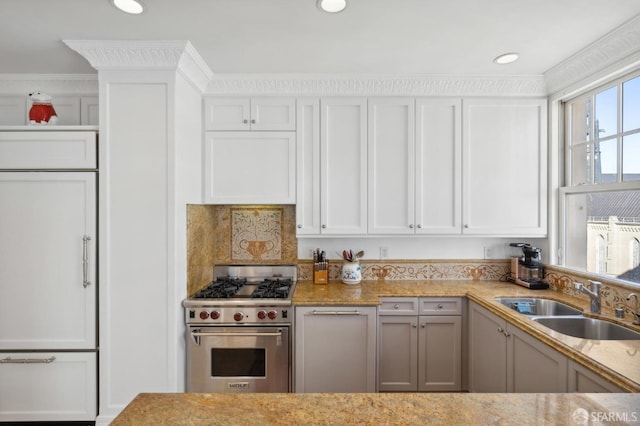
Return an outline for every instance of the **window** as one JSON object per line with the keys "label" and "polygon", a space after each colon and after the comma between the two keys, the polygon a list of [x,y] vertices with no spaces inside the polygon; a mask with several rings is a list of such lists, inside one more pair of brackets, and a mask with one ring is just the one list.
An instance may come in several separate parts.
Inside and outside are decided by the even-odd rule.
{"label": "window", "polygon": [[640,72],[606,85],[565,102],[565,186],[560,189],[560,229],[561,265],[640,284],[640,267],[638,259],[638,242],[640,238]]}

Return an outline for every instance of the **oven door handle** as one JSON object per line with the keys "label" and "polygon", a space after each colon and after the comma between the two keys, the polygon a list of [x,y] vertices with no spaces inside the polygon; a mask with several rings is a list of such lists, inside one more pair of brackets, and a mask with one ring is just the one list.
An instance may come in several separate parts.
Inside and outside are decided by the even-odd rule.
{"label": "oven door handle", "polygon": [[213,332],[191,331],[190,333],[195,344],[200,346],[201,342],[199,338],[204,337],[268,337],[276,337],[276,345],[281,347],[282,343],[282,330],[275,332],[251,332],[247,333],[233,332]]}
{"label": "oven door handle", "polygon": [[360,313],[358,310],[350,311],[321,311],[313,310],[311,315],[360,315]]}
{"label": "oven door handle", "polygon": [[191,335],[195,337],[221,336],[240,336],[251,337],[270,336],[282,337],[282,332],[273,332],[263,333],[259,332],[253,333],[248,333],[226,332],[191,332]]}

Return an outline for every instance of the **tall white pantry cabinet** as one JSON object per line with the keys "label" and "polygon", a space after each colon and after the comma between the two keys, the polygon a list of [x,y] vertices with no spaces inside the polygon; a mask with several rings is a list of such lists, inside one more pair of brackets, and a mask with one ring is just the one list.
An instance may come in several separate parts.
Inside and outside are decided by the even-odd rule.
{"label": "tall white pantry cabinet", "polygon": [[94,421],[97,413],[96,281],[97,140],[95,131],[76,130],[50,131],[39,127],[17,131],[7,131],[0,127],[0,421]]}

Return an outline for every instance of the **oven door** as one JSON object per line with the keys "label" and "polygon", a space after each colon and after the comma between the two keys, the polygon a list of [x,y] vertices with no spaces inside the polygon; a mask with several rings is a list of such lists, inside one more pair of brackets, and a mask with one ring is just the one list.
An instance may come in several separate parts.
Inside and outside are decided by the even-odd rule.
{"label": "oven door", "polygon": [[291,374],[289,326],[269,327],[222,327],[218,326],[204,327],[190,326],[187,331],[188,358],[187,363],[187,392],[230,392],[234,393],[253,392],[264,392],[285,393],[290,392]]}

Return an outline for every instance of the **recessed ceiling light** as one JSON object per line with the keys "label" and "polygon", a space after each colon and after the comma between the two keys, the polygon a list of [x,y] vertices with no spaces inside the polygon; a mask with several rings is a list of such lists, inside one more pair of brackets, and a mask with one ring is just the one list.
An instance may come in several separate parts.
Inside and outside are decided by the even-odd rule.
{"label": "recessed ceiling light", "polygon": [[323,11],[331,13],[335,13],[340,12],[345,9],[346,5],[346,0],[318,0],[317,5]]}
{"label": "recessed ceiling light", "polygon": [[515,62],[519,57],[519,53],[507,53],[499,56],[494,59],[495,64],[507,64]]}
{"label": "recessed ceiling light", "polygon": [[120,10],[130,14],[141,14],[144,9],[143,5],[137,0],[111,0],[112,4]]}

